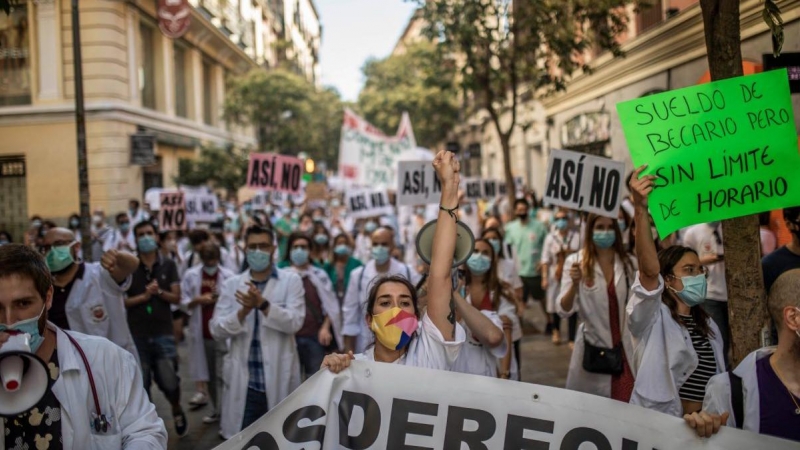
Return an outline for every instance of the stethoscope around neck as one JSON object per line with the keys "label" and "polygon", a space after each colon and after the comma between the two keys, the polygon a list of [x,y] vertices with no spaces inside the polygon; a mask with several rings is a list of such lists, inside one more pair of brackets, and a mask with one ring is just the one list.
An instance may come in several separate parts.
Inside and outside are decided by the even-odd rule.
{"label": "stethoscope around neck", "polygon": [[85,354],[82,348],[75,339],[66,332],[64,333],[78,352],[86,369],[95,408],[95,411],[92,415],[91,425],[97,433],[106,433],[110,427],[110,423],[105,414],[102,413],[97,392],[92,370]]}

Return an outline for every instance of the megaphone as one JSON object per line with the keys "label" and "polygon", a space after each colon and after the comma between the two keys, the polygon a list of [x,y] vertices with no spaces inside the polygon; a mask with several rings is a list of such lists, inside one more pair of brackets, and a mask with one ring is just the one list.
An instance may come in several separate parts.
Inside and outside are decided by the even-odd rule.
{"label": "megaphone", "polygon": [[0,416],[11,417],[30,410],[43,398],[49,386],[49,382],[47,366],[41,358],[31,352],[29,343],[30,335],[20,333],[11,336],[0,348]]}
{"label": "megaphone", "polygon": [[[475,240],[474,236],[469,227],[461,221],[457,221],[457,234],[455,251],[453,257],[453,268],[457,267],[465,263],[469,258],[473,252]],[[420,257],[426,264],[430,264],[431,259],[432,247],[437,221],[434,220],[424,225],[417,235],[416,240],[416,246],[417,252]]]}

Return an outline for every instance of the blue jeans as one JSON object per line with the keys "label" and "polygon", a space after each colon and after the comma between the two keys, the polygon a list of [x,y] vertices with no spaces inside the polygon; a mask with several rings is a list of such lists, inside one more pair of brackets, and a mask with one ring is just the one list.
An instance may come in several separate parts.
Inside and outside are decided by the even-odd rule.
{"label": "blue jeans", "polygon": [[134,338],[140,360],[144,387],[149,397],[151,383],[153,378],[160,389],[172,404],[178,404],[180,400],[180,379],[178,373],[178,363],[175,339],[173,335],[167,335],[151,338]]}
{"label": "blue jeans", "polygon": [[301,370],[304,375],[304,379],[310,378],[312,376],[319,370],[325,355],[325,348],[321,345],[316,337],[308,337],[296,336],[296,342],[300,360]]}
{"label": "blue jeans", "polygon": [[266,393],[256,391],[248,388],[243,420],[241,429],[243,430],[267,413],[269,409]]}

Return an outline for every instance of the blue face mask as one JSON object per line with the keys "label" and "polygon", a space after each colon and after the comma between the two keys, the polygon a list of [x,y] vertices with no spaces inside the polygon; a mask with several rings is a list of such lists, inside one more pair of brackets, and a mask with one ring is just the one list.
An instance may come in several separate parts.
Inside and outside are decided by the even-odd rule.
{"label": "blue face mask", "polygon": [[496,255],[500,253],[500,249],[501,243],[499,239],[489,239],[488,241],[492,247]]}
{"label": "blue face mask", "polygon": [[203,270],[206,275],[212,276],[216,275],[218,271],[218,266],[203,266]]}
{"label": "blue face mask", "polygon": [[375,260],[377,264],[384,264],[389,260],[390,256],[390,252],[387,246],[380,245],[372,246],[371,253],[371,257]]}
{"label": "blue face mask", "polygon": [[78,228],[80,225],[80,220],[78,219],[71,219],[70,222],[70,226],[73,228]]}
{"label": "blue face mask", "polygon": [[707,281],[704,273],[696,276],[681,277],[680,278],[684,287],[682,291],[677,291],[670,287],[670,288],[687,306],[692,307],[702,304],[705,300],[707,291]]}
{"label": "blue face mask", "polygon": [[348,245],[344,244],[339,244],[341,245],[337,245],[334,249],[334,254],[342,256],[348,256],[352,253],[350,248]]}
{"label": "blue face mask", "polygon": [[124,233],[127,233],[130,229],[130,223],[126,223],[119,224],[119,230]]}
{"label": "blue face mask", "polygon": [[620,231],[624,232],[627,228],[627,224],[624,219],[618,219],[618,224]]}
{"label": "blue face mask", "polygon": [[370,234],[376,230],[378,226],[376,222],[370,221],[365,224],[364,229],[368,234]]}
{"label": "blue face mask", "polygon": [[467,266],[472,274],[477,275],[482,275],[488,272],[491,267],[491,258],[485,255],[478,253],[473,253],[466,262]]}
{"label": "blue face mask", "polygon": [[314,240],[317,244],[322,245],[324,245],[328,243],[329,239],[327,235],[323,234],[317,234],[314,236]]}
{"label": "blue face mask", "polygon": [[30,346],[31,352],[35,353],[43,342],[44,338],[40,332],[39,327],[39,321],[46,308],[43,306],[42,311],[35,317],[19,321],[11,325],[0,324],[0,332],[4,332],[11,330],[30,335]]}
{"label": "blue face mask", "polygon": [[616,236],[613,230],[608,230],[604,231],[593,231],[593,240],[596,246],[601,249],[607,249],[614,245],[616,238]]}
{"label": "blue face mask", "polygon": [[150,253],[156,251],[158,245],[154,237],[149,235],[141,236],[137,241],[137,246],[140,253]]}
{"label": "blue face mask", "polygon": [[298,247],[291,250],[290,255],[290,259],[293,265],[297,266],[301,266],[305,265],[308,261],[309,257],[309,252],[307,249]]}
{"label": "blue face mask", "polygon": [[260,250],[247,250],[246,257],[247,262],[251,270],[257,272],[261,272],[265,270],[270,266],[271,260],[271,254]]}
{"label": "blue face mask", "polygon": [[561,219],[556,219],[554,222],[555,228],[559,230],[563,230],[567,229],[568,225],[568,220],[565,218],[559,218]]}
{"label": "blue face mask", "polygon": [[71,244],[68,245],[52,247],[45,257],[46,264],[51,273],[58,273],[69,267],[75,262],[71,252]]}

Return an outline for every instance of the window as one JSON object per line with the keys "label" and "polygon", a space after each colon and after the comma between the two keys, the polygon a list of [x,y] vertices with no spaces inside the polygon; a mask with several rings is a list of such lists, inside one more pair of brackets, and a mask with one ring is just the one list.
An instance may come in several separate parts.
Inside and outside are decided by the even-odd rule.
{"label": "window", "polygon": [[209,125],[213,125],[213,100],[212,102],[213,89],[211,63],[205,60],[202,63],[202,79],[203,101],[203,119],[205,124]]}
{"label": "window", "polygon": [[643,5],[637,17],[638,33],[642,33],[664,21],[662,0],[657,0],[647,5]]}
{"label": "window", "polygon": [[155,66],[154,28],[140,23],[141,50],[140,54],[139,79],[140,96],[143,107],[154,109],[156,108]]}
{"label": "window", "polygon": [[0,106],[22,105],[31,103],[31,94],[28,21],[27,1],[11,0],[11,7],[10,14],[0,13]]}
{"label": "window", "polygon": [[174,46],[174,69],[175,91],[175,112],[177,116],[186,118],[188,117],[187,102],[186,77],[186,51],[183,46],[176,44]]}

